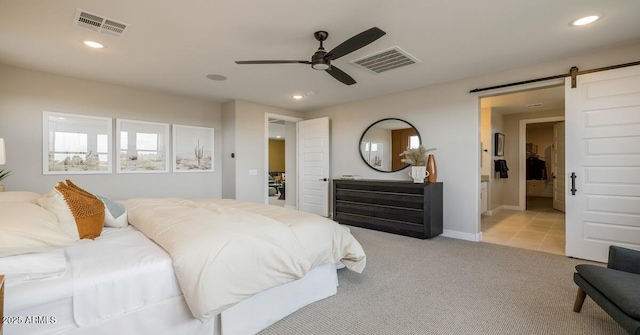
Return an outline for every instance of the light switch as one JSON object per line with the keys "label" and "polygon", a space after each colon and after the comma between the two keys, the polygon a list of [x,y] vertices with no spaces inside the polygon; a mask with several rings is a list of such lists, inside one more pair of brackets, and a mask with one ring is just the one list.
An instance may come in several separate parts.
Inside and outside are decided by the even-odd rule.
{"label": "light switch", "polygon": [[254,176],[256,176],[258,174],[258,170],[256,169],[249,169],[249,175]]}

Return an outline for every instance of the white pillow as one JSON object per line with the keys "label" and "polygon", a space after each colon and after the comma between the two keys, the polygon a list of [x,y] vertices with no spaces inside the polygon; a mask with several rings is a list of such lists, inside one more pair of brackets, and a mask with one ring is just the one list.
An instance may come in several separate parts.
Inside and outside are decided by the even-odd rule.
{"label": "white pillow", "polygon": [[58,223],[63,232],[74,238],[76,240],[80,240],[79,234],[75,220],[62,194],[54,188],[48,193],[41,197],[37,202],[41,207],[53,213],[57,217]]}
{"label": "white pillow", "polygon": [[0,192],[0,203],[15,202],[36,203],[41,196],[40,194],[32,192],[22,191],[6,191],[4,192]]}
{"label": "white pillow", "polygon": [[0,258],[0,273],[4,273],[7,287],[15,285],[23,282],[44,279],[53,279],[61,276],[66,272],[67,264],[63,249],[58,249],[50,252],[40,253],[29,253],[4,257]]}
{"label": "white pillow", "polygon": [[124,205],[110,200],[101,196],[97,197],[104,203],[105,207],[105,220],[104,225],[105,227],[122,228],[129,226],[127,213],[126,209]]}
{"label": "white pillow", "polygon": [[44,252],[72,245],[77,241],[62,231],[54,214],[35,204],[27,203],[0,203],[0,257],[35,252]]}

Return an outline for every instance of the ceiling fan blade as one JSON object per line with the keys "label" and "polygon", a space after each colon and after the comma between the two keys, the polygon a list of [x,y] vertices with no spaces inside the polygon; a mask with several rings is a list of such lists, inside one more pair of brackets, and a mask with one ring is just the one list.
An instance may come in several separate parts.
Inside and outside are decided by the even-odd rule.
{"label": "ceiling fan blade", "polygon": [[338,68],[332,65],[329,69],[325,70],[328,73],[333,77],[346,85],[351,85],[356,83],[356,81],[350,76]]}
{"label": "ceiling fan blade", "polygon": [[253,60],[249,61],[235,61],[236,64],[283,64],[294,63],[307,64],[311,64],[311,62],[309,61],[295,60]]}
{"label": "ceiling fan blade", "polygon": [[323,58],[330,60],[334,60],[359,49],[373,42],[386,34],[387,33],[376,27],[373,27],[352,37],[336,47],[327,53]]}

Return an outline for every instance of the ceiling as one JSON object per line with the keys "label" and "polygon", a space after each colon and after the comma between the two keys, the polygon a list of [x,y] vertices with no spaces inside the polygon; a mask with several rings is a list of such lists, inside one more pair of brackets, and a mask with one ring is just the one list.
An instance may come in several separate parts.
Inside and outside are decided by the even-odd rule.
{"label": "ceiling", "polygon": [[481,100],[481,108],[492,108],[492,112],[496,112],[503,115],[512,114],[552,110],[563,110],[565,101],[564,86],[560,86],[556,86],[544,88],[499,95],[483,98]]}
{"label": "ceiling", "polygon": [[[322,2],[283,0],[260,1],[194,0],[183,2],[164,0],[61,0],[0,0],[0,64],[32,69],[70,76],[196,97],[220,103],[236,99],[302,111],[312,110],[469,77],[506,70],[601,49],[640,41],[640,0],[490,0],[480,1],[354,0],[346,1],[326,0]],[[358,82],[347,86],[306,64],[238,65],[235,60],[274,59],[308,60],[319,46],[312,33],[322,29],[330,33],[324,45],[329,50],[356,34],[375,26],[385,31],[386,35],[361,49],[332,62]],[[355,67],[349,61],[396,46],[418,59],[419,63],[377,74]],[[131,25],[125,37],[116,38],[74,26],[72,22],[77,8]],[[572,28],[569,21],[593,13],[600,13],[604,17],[590,26]],[[105,45],[105,49],[91,49],[81,44],[85,40],[94,40]],[[206,78],[210,73],[225,76],[228,80],[216,81]],[[301,94],[304,99],[292,100],[294,94]]]}

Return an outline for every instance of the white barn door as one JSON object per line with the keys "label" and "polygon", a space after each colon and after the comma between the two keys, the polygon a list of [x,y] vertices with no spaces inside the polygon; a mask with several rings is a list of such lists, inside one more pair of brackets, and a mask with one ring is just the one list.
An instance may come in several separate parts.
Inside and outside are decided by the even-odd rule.
{"label": "white barn door", "polygon": [[[619,245],[640,250],[640,66],[630,67],[582,75],[577,78],[577,88],[570,88],[570,77],[565,82],[566,106],[566,179],[566,256],[606,262],[609,245]],[[571,175],[575,174],[573,183]]]}
{"label": "white barn door", "polygon": [[300,121],[298,123],[298,172],[299,176],[298,181],[298,210],[315,214],[326,217],[328,216],[329,203],[329,168],[330,164],[329,157],[329,120],[326,116],[322,118]]}

